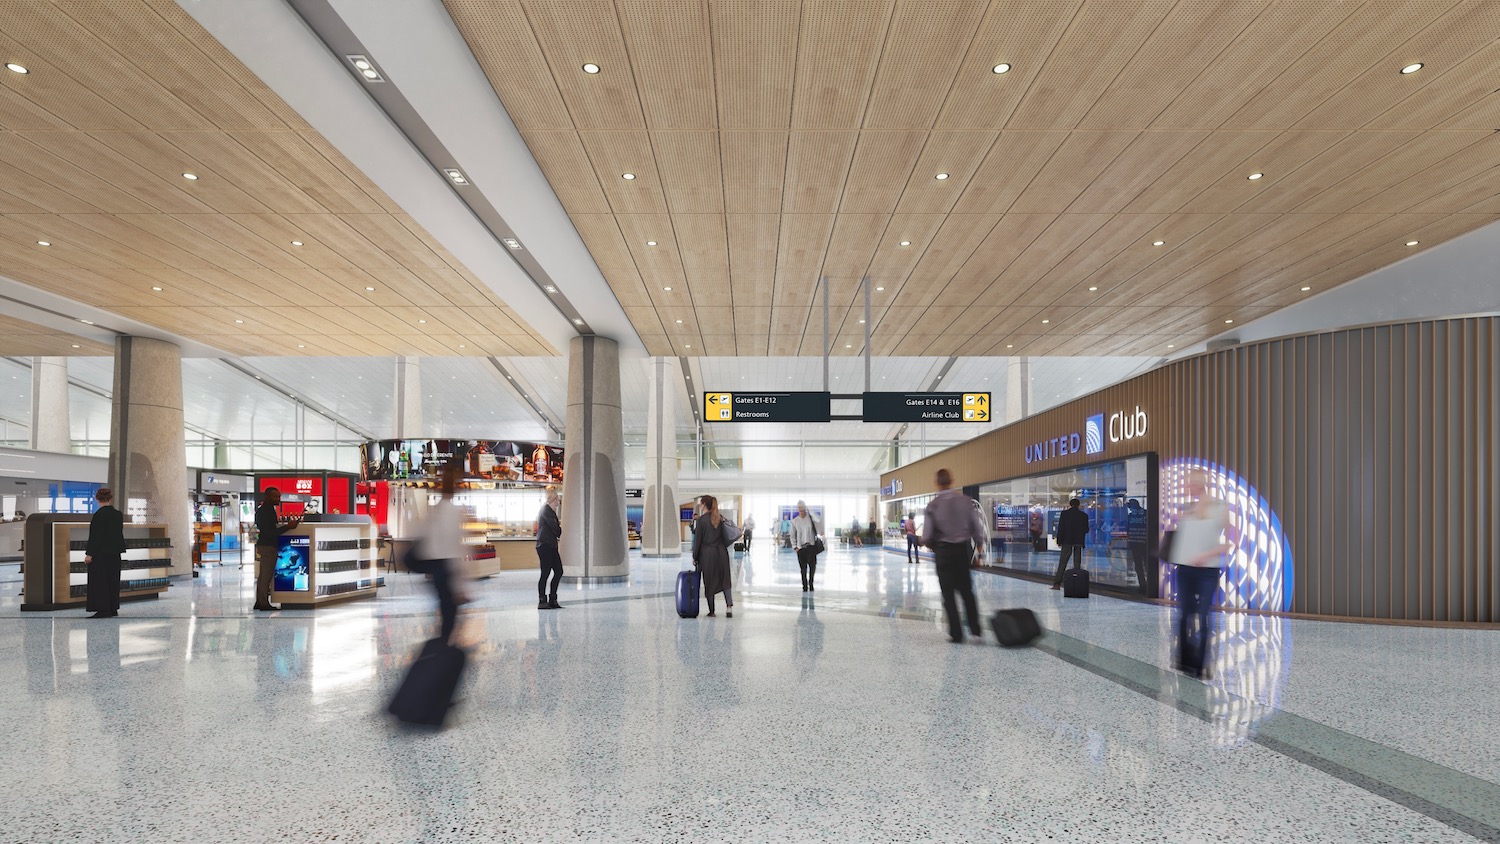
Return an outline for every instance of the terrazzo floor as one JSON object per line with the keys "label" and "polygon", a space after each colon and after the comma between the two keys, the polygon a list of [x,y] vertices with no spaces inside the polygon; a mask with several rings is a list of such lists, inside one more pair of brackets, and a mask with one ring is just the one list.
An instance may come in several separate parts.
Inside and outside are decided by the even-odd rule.
{"label": "terrazzo floor", "polygon": [[1038,647],[1008,652],[986,642],[947,643],[932,564],[914,566],[876,549],[831,549],[811,595],[800,592],[794,556],[760,545],[737,565],[735,618],[677,619],[670,592],[682,561],[633,559],[630,583],[563,589],[564,611],[536,611],[533,574],[517,571],[475,584],[458,635],[472,656],[450,728],[438,733],[399,729],[381,711],[415,650],[435,629],[427,586],[410,575],[391,575],[379,598],[298,613],[251,614],[251,569],[217,565],[154,601],[126,605],[119,619],[88,621],[82,611],[22,614],[14,566],[0,570],[0,713],[0,840],[22,842],[898,841],[1417,842],[1500,840],[1500,744],[1494,688],[1500,687],[1500,631],[1420,629],[1223,616],[1214,677],[1206,686],[1167,672],[1169,609],[1100,596],[1076,602],[1033,582],[976,573],[981,610],[1030,605],[1051,632]]}

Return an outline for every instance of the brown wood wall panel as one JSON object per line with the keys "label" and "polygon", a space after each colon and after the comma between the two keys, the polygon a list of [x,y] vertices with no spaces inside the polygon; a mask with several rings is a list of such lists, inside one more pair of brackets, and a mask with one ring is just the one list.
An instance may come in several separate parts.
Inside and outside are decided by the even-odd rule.
{"label": "brown wood wall panel", "polygon": [[[933,491],[932,475],[940,466],[954,470],[961,486],[1017,478],[1154,450],[1167,462],[1191,458],[1209,461],[1237,474],[1266,500],[1281,522],[1295,570],[1290,611],[1329,616],[1445,622],[1500,622],[1500,316],[1375,326],[1267,341],[1179,361],[882,475],[882,486],[900,479],[903,497]],[[1070,455],[1027,466],[1024,445],[1082,429],[1086,415],[1132,410],[1138,405],[1150,415],[1148,435],[1129,444],[1109,445],[1103,455]],[[920,321],[908,342],[917,343],[926,327]]]}

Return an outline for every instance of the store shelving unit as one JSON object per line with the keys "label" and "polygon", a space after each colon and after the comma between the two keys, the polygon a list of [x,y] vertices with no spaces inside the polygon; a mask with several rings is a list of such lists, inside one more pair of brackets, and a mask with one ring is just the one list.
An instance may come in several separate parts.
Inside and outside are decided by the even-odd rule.
{"label": "store shelving unit", "polygon": [[[28,518],[26,529],[25,572],[22,609],[28,611],[44,611],[81,608],[87,604],[87,565],[84,561],[90,516],[66,514],[34,514]],[[156,597],[168,588],[171,564],[170,553],[172,545],[166,524],[127,524],[123,526],[127,549],[122,556],[120,597],[122,602]]]}
{"label": "store shelving unit", "polygon": [[[376,545],[374,524],[367,516],[325,516],[338,521],[307,521],[278,538],[280,549],[277,572],[273,578],[272,601],[286,608],[311,608],[334,602],[374,597],[382,580],[376,570]],[[281,560],[295,558],[299,563],[305,553],[305,572],[298,566],[283,569]]]}

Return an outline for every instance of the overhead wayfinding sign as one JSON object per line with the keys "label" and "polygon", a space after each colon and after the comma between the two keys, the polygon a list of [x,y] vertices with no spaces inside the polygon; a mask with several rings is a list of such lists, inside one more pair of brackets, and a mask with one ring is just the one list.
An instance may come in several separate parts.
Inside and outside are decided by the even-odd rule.
{"label": "overhead wayfinding sign", "polygon": [[831,418],[831,392],[782,392],[778,393],[760,392],[705,392],[703,396],[704,422],[829,422]]}
{"label": "overhead wayfinding sign", "polygon": [[964,393],[909,393],[865,392],[863,396],[862,420],[868,422],[991,422],[991,396],[990,392]]}

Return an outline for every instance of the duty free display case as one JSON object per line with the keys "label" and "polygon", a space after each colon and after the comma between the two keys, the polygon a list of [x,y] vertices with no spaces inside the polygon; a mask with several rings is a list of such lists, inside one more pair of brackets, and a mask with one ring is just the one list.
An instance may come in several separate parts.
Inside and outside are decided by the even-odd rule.
{"label": "duty free display case", "polygon": [[[90,516],[81,514],[32,514],[27,520],[25,538],[23,597],[22,610],[43,611],[83,608],[87,602],[87,565],[84,561]],[[172,542],[166,525],[125,523],[124,530],[127,549],[122,556],[120,597],[122,602],[155,597],[166,590],[169,584]]]}
{"label": "duty free display case", "polygon": [[373,597],[382,581],[376,569],[376,547],[374,525],[368,516],[346,515],[311,516],[296,528],[278,537],[278,558],[273,576],[271,600],[285,608],[310,608],[333,602]]}

